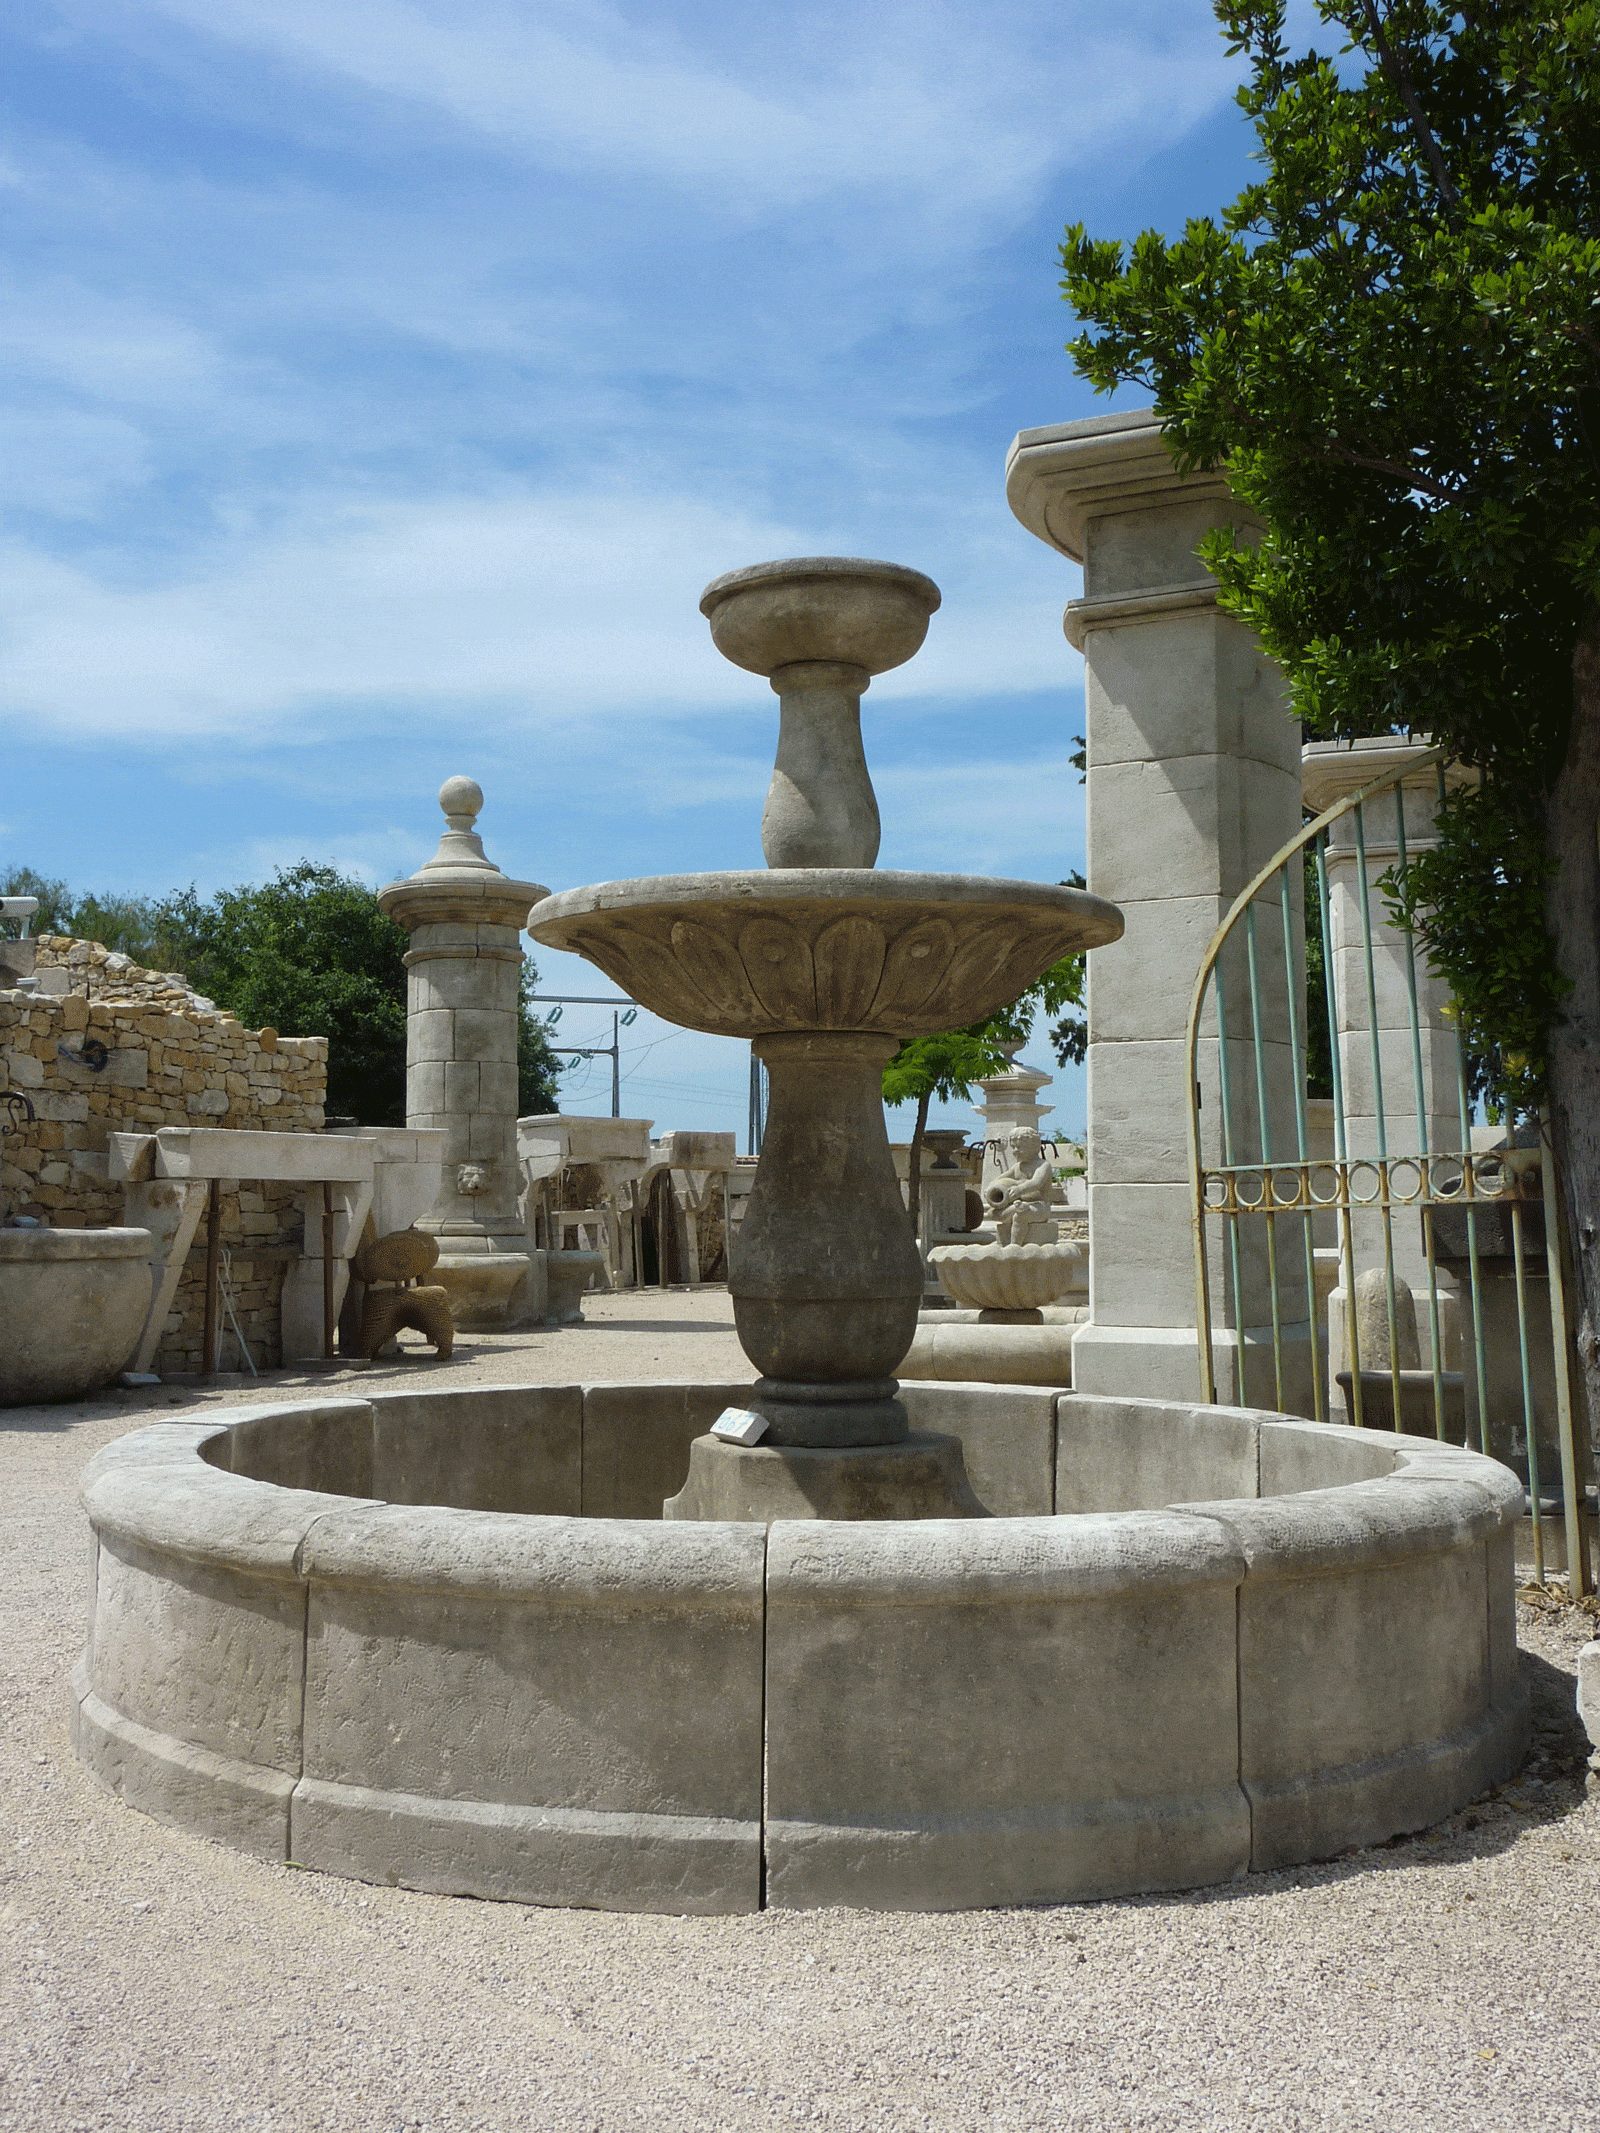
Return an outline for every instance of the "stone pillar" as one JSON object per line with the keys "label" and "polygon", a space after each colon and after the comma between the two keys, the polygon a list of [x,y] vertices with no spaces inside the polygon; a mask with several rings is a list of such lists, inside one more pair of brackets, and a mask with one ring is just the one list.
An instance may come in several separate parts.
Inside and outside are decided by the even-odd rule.
{"label": "stone pillar", "polygon": [[[1193,1400],[1199,1387],[1192,1233],[1186,1150],[1185,1024],[1198,965],[1234,894],[1300,828],[1300,744],[1276,670],[1241,626],[1218,611],[1215,585],[1195,549],[1212,525],[1249,523],[1219,474],[1177,474],[1153,413],[1146,409],[1021,432],[1008,454],[1008,501],[1029,531],[1084,567],[1084,595],[1066,607],[1066,634],[1085,654],[1089,889],[1124,908],[1126,935],[1089,959],[1088,1152],[1091,1317],[1074,1338],[1074,1385],[1085,1391]],[[1247,1224],[1243,1304],[1234,1296],[1224,1251],[1212,1251],[1212,1316],[1219,1398],[1274,1400],[1263,1224]],[[1261,930],[1273,1154],[1294,1154],[1284,948],[1275,922]],[[1281,1224],[1279,1262],[1289,1361],[1288,1405],[1311,1412],[1311,1359],[1301,1239]],[[1254,1156],[1260,1147],[1243,975],[1229,963],[1230,1059],[1236,1108]],[[1208,1128],[1217,1116],[1215,1036],[1201,1048],[1200,1078]],[[1261,1347],[1241,1379],[1239,1334]],[[1303,956],[1297,876],[1291,954]]]}
{"label": "stone pillar", "polygon": [[1053,1106],[1037,1102],[1039,1091],[1052,1083],[1053,1077],[1029,1068],[1016,1066],[1013,1058],[1004,1074],[979,1079],[975,1085],[983,1092],[984,1103],[975,1107],[982,1122],[984,1142],[981,1189],[984,1193],[1008,1164],[1005,1143],[1010,1132],[1021,1125],[1043,1135],[1041,1121]]}
{"label": "stone pillar", "polygon": [[473,824],[484,802],[480,787],[468,778],[447,779],[438,796],[448,824],[435,857],[410,878],[379,890],[379,906],[408,930],[407,1126],[447,1132],[439,1198],[417,1226],[438,1236],[441,1254],[433,1279],[449,1291],[456,1326],[465,1330],[501,1330],[543,1317],[543,1255],[532,1251],[517,1204],[521,1180],[516,1144],[518,983],[521,965],[520,932],[530,907],[550,893],[540,884],[510,880],[487,859]]}
{"label": "stone pillar", "polygon": [[[1419,946],[1414,953],[1424,1112],[1419,1122],[1403,930],[1391,921],[1379,880],[1396,861],[1399,846],[1396,792],[1376,796],[1362,811],[1378,1043],[1378,1076],[1374,1077],[1361,905],[1363,890],[1353,811],[1332,825],[1328,849],[1329,939],[1348,1154],[1353,1159],[1378,1154],[1376,1089],[1381,1091],[1387,1152],[1391,1158],[1458,1150],[1462,1147],[1458,1083],[1459,1045],[1448,1014],[1449,988],[1430,974]],[[1302,750],[1304,806],[1317,814],[1423,752],[1426,744],[1381,738],[1350,743],[1310,743]],[[1413,1210],[1392,1215],[1392,1249],[1396,1275],[1419,1296],[1418,1323],[1425,1365],[1430,1361],[1431,1337],[1425,1302],[1428,1280],[1420,1220]],[[1436,844],[1435,821],[1439,803],[1439,769],[1430,762],[1400,785],[1408,857]],[[1352,1214],[1352,1243],[1357,1273],[1385,1263],[1381,1215],[1373,1207]],[[1450,785],[1476,782],[1477,772],[1451,765],[1445,773]],[[1325,1001],[1309,1002],[1308,1012],[1326,1018]]]}

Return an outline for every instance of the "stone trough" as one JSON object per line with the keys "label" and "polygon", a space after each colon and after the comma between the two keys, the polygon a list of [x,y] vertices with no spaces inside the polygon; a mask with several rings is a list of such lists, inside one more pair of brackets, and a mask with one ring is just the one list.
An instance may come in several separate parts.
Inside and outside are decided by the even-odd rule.
{"label": "stone trough", "polygon": [[1092,1397],[1023,1386],[903,1385],[911,1429],[954,1434],[986,1517],[878,1522],[663,1522],[660,1504],[683,1485],[693,1439],[749,1386],[662,1384],[446,1390],[247,1408],[138,1431],[99,1454],[84,1478],[96,1562],[90,1638],[75,1679],[74,1742],[93,1776],[133,1807],[262,1857],[376,1882],[536,1903],[697,1914],[830,1905],[930,1909],[1089,1899],[1206,1884],[1330,1855],[1433,1823],[1518,1767],[1528,1733],[1514,1640],[1512,1537],[1521,1484],[1498,1464],[1451,1447],[1233,1409]]}

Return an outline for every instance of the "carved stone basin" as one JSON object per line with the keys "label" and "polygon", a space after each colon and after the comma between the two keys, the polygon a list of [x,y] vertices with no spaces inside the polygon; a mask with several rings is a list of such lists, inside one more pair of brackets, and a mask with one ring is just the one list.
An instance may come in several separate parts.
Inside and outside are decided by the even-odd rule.
{"label": "carved stone basin", "polygon": [[968,1246],[941,1246],[928,1255],[943,1287],[957,1305],[978,1309],[987,1322],[1039,1323],[1041,1308],[1064,1297],[1078,1283],[1080,1263],[1088,1250],[1085,1244],[1071,1240],[1043,1244]]}
{"label": "carved stone basin", "polygon": [[587,957],[645,1007],[680,1025],[747,1040],[783,1030],[850,1030],[903,1038],[966,1026],[1014,999],[1059,957],[1118,939],[1124,924],[1118,908],[1083,891],[1008,880],[831,867],[700,874],[603,883],[549,896],[530,912],[527,929],[536,941]]}
{"label": "carved stone basin", "polygon": [[930,617],[941,605],[940,589],[923,573],[898,565],[859,558],[797,558],[729,571],[706,588],[700,603],[719,651],[734,664],[768,677],[799,663],[826,662],[858,666],[866,677],[894,668],[913,657],[925,640]]}

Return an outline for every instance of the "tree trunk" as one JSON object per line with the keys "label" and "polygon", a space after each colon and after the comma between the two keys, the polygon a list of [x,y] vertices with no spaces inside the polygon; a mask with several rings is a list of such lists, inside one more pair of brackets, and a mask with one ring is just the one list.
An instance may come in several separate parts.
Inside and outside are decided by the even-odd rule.
{"label": "tree trunk", "polygon": [[922,1149],[930,1101],[931,1091],[926,1091],[919,1097],[914,1128],[909,1150],[908,1175],[908,1205],[913,1238],[920,1238],[920,1170]]}
{"label": "tree trunk", "polygon": [[1546,891],[1546,913],[1560,968],[1573,987],[1550,1037],[1549,1076],[1552,1133],[1576,1292],[1570,1303],[1576,1337],[1582,1405],[1580,1459],[1600,1431],[1600,842],[1600,612],[1592,612],[1573,655],[1573,715],[1566,758],[1545,808],[1545,826],[1555,872]]}

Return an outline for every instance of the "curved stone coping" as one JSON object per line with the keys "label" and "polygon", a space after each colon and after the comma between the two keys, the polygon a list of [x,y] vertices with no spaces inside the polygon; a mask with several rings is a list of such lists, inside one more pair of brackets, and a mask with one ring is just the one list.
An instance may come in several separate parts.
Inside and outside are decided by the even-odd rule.
{"label": "curved stone coping", "polygon": [[[701,1524],[378,1501],[376,1471],[414,1488],[449,1465],[474,1486],[532,1471],[488,1460],[482,1439],[577,1442],[579,1502],[630,1466],[658,1476],[670,1464],[649,1429],[678,1443],[725,1388],[659,1385],[403,1395],[242,1408],[135,1432],[89,1463],[83,1493],[96,1538],[92,1630],[75,1682],[74,1740],[93,1774],[134,1806],[266,1856],[377,1881],[538,1902],[695,1912],[828,1904],[925,1909],[1087,1898],[1203,1884],[1365,1845],[1436,1820],[1517,1767],[1528,1724],[1516,1673],[1512,1539],[1521,1486],[1506,1469],[1455,1448],[1241,1410],[1094,1399],[1025,1387],[907,1386],[916,1421],[959,1433],[993,1496],[1045,1494],[1068,1512],[916,1523]],[[365,1443],[369,1495],[266,1481],[240,1467],[358,1468]],[[1143,1504],[1160,1452],[1169,1477],[1227,1484],[1208,1498]],[[1070,1500],[1095,1468],[1115,1507],[1086,1512]]]}

